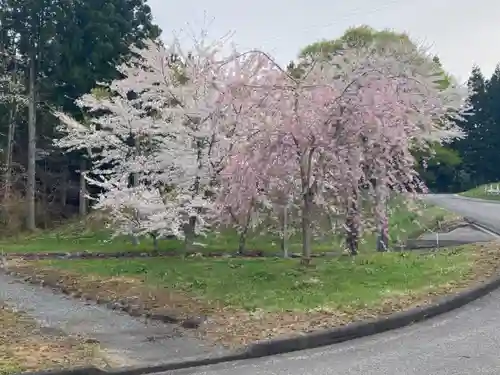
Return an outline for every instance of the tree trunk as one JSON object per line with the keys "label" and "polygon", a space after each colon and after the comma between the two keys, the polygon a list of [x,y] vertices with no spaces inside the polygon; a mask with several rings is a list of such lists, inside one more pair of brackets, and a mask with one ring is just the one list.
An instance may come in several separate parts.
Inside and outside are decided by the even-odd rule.
{"label": "tree trunk", "polygon": [[306,266],[310,265],[311,261],[312,224],[312,216],[313,200],[314,194],[310,183],[311,181],[311,167],[314,148],[312,148],[302,155],[300,170],[303,200],[302,215],[302,255],[301,264]]}
{"label": "tree trunk", "polygon": [[184,250],[186,253],[192,251],[193,249],[193,245],[195,234],[196,222],[197,218],[194,216],[190,216],[188,222],[185,226],[184,231],[185,237],[184,246]]}
{"label": "tree trunk", "polygon": [[140,243],[140,242],[136,234],[132,234],[131,239],[132,243],[134,246],[138,246]]}
{"label": "tree trunk", "polygon": [[355,224],[354,225],[354,220],[352,217],[348,217],[346,221],[347,232],[346,235],[346,243],[350,254],[353,255],[357,255],[358,253],[358,240],[359,236],[358,231]]}
{"label": "tree trunk", "polygon": [[[5,161],[4,182],[4,199],[8,200],[10,196],[12,181],[12,156],[15,133],[15,120],[17,109],[17,98],[10,101],[8,122],[7,143],[5,153]],[[6,56],[5,48],[5,41],[6,35],[2,32],[2,39],[0,42],[0,52],[2,57]],[[17,82],[17,63],[12,71],[12,86],[16,88]],[[3,68],[6,73],[8,69],[8,60],[4,60],[5,63]],[[15,94],[17,94],[17,90],[15,90]],[[6,213],[5,207],[3,208]]]}
{"label": "tree trunk", "polygon": [[3,202],[1,210],[2,214],[2,221],[3,225],[7,225],[9,221],[9,202],[11,198],[12,178],[12,172],[13,146],[15,134],[14,108],[9,109],[9,122],[5,155],[4,187],[3,196]]}
{"label": "tree trunk", "polygon": [[255,205],[255,201],[253,198],[246,214],[244,227],[242,229],[239,236],[239,242],[237,254],[242,255],[245,250],[246,243],[249,227],[250,229],[251,216]]}
{"label": "tree trunk", "polygon": [[236,252],[240,255],[244,254],[246,242],[248,230],[248,225],[247,225],[240,234],[239,237],[238,252]]}
{"label": "tree trunk", "polygon": [[[139,182],[139,174],[136,172],[132,173],[131,173],[129,181],[130,181],[130,187],[134,187],[138,186]],[[133,137],[134,144],[135,150],[135,154],[138,156],[140,153],[140,141],[136,133]],[[131,236],[132,238],[132,242],[134,246],[138,246],[140,243],[139,239],[136,233],[138,229],[139,228],[134,228]],[[135,211],[134,215],[135,215],[136,222],[138,223],[138,227],[140,227],[141,219],[141,213]]]}
{"label": "tree trunk", "polygon": [[60,194],[60,201],[63,211],[65,212],[67,202],[68,192],[68,185],[69,175],[68,164],[68,160],[69,159],[65,158],[65,164],[62,171],[61,175]]}
{"label": "tree trunk", "polygon": [[388,240],[387,230],[383,229],[379,229],[379,232],[377,240],[377,251],[380,252],[385,252],[388,250],[388,246],[389,238]]}
{"label": "tree trunk", "polygon": [[9,122],[7,138],[7,145],[5,157],[5,164],[4,187],[4,195],[7,200],[10,195],[12,183],[12,170],[13,148],[15,136],[16,125],[15,120],[17,109],[17,103],[12,103],[12,106],[9,110]]}
{"label": "tree trunk", "polygon": [[387,202],[383,202],[383,207],[379,208],[383,211],[379,213],[378,224],[377,252],[383,252],[388,251],[389,243],[388,223],[388,219],[385,206]]}
{"label": "tree trunk", "polygon": [[311,222],[312,200],[313,196],[308,188],[303,195],[302,225],[302,256],[301,263],[304,265],[309,265],[311,261],[311,241],[312,233]]}
{"label": "tree trunk", "polygon": [[[138,157],[140,154],[141,149],[140,146],[140,140],[137,134],[134,137],[134,143],[135,153]],[[139,183],[139,174],[136,172],[131,174],[131,183],[132,187],[137,187]]]}
{"label": "tree trunk", "polygon": [[281,247],[283,254],[284,259],[289,257],[288,250],[288,205],[285,205],[283,208],[282,230],[282,236]]}
{"label": "tree trunk", "polygon": [[384,252],[388,250],[389,242],[389,237],[388,228],[389,230],[387,211],[387,203],[388,199],[387,188],[384,178],[385,171],[383,169],[381,173],[381,178],[377,179],[375,188],[376,190],[376,213],[378,234],[376,250],[379,252]]}
{"label": "tree trunk", "polygon": [[87,165],[86,160],[83,156],[80,161],[80,181],[79,186],[80,184],[79,193],[79,215],[84,218],[87,214],[87,190],[85,176],[86,169]]}
{"label": "tree trunk", "polygon": [[153,248],[154,252],[160,251],[159,250],[158,237],[155,232],[150,234],[151,235],[153,242]]}
{"label": "tree trunk", "polygon": [[[185,238],[184,247],[185,252],[192,251],[192,247],[195,235],[196,230],[197,216],[190,216],[187,223],[184,227]],[[202,170],[203,167],[202,160],[203,140],[196,139],[197,158],[198,170]],[[200,177],[198,175],[195,179],[193,186],[193,198],[200,193],[201,185]]]}
{"label": "tree trunk", "polygon": [[358,255],[359,237],[359,223],[359,209],[357,193],[353,192],[354,193],[352,199],[348,204],[347,214],[346,221],[346,244],[348,248],[351,255]]}
{"label": "tree trunk", "polygon": [[36,61],[35,57],[34,45],[30,54],[29,69],[29,92],[28,115],[28,156],[27,177],[26,200],[27,207],[26,218],[26,226],[27,230],[32,231],[36,230],[35,213],[35,203],[36,181],[36,95],[35,78],[36,71],[35,67]]}
{"label": "tree trunk", "polygon": [[[43,229],[47,229],[50,225],[49,201],[49,196],[45,182],[44,184],[42,180],[40,199],[41,203],[40,207],[42,212],[39,212],[38,215],[41,219],[43,223]],[[48,161],[44,160],[44,165],[43,167],[44,169],[43,173],[46,177],[48,174],[48,169],[47,162]]]}

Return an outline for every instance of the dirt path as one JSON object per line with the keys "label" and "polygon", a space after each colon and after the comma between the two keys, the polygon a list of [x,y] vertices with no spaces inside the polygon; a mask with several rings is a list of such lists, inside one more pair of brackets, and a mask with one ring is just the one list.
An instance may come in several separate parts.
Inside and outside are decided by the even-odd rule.
{"label": "dirt path", "polygon": [[97,340],[112,366],[144,366],[190,358],[210,353],[215,354],[221,353],[223,349],[206,344],[178,326],[152,322],[148,323],[120,312],[113,311],[99,305],[74,299],[65,295],[53,293],[50,289],[24,283],[0,272],[0,300],[5,302],[10,307],[25,312],[42,326],[51,329],[59,330],[71,335],[79,335]]}

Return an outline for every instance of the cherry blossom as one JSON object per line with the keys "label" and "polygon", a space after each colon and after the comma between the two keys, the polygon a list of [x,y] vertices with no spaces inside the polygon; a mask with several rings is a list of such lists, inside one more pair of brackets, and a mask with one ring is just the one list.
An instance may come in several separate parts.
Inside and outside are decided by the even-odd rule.
{"label": "cherry blossom", "polygon": [[67,151],[86,149],[92,161],[92,168],[87,177],[89,183],[104,189],[95,207],[105,209],[113,216],[116,233],[142,234],[152,232],[162,236],[192,237],[202,232],[213,218],[213,199],[217,183],[217,175],[222,169],[234,139],[242,139],[237,127],[244,122],[247,99],[243,100],[235,96],[242,82],[250,82],[260,66],[255,54],[239,54],[232,52],[227,56],[220,54],[222,43],[206,44],[201,39],[190,53],[185,53],[176,39],[168,47],[150,41],[145,49],[135,49],[137,57],[119,68],[123,78],[102,86],[109,95],[86,94],[76,103],[90,115],[86,123],[77,121],[63,113],[54,112],[61,122],[59,129],[63,136],[54,143]]}
{"label": "cherry blossom", "polygon": [[175,39],[168,47],[150,42],[145,50],[136,50],[138,58],[119,68],[124,78],[105,86],[110,94],[106,96],[86,95],[77,102],[90,113],[85,125],[57,111],[64,136],[55,143],[66,150],[87,149],[93,163],[89,182],[104,189],[95,207],[106,209],[112,218],[116,233],[170,235],[189,239],[217,223],[234,224],[244,240],[247,231],[262,221],[262,214],[277,217],[276,208],[290,205],[300,215],[304,262],[309,262],[314,232],[321,230],[320,219],[333,215],[344,217],[347,246],[355,254],[363,230],[378,230],[387,235],[387,202],[393,191],[403,195],[422,190],[411,149],[428,147],[430,141],[444,142],[463,135],[454,120],[463,116],[466,92],[452,81],[446,89],[442,88],[442,70],[430,59],[423,59],[421,51],[403,44],[384,49],[373,46],[344,50],[333,56],[311,64],[308,71],[299,79],[291,76],[268,55],[259,51],[221,53],[221,43],[209,44],[198,41],[190,53],[185,53]]}
{"label": "cherry blossom", "polygon": [[[410,150],[415,147],[427,148],[429,139],[461,136],[461,132],[453,120],[462,116],[466,92],[454,83],[442,90],[440,68],[430,60],[422,60],[420,51],[403,45],[384,50],[371,47],[360,49],[347,49],[325,61],[313,64],[308,73],[300,80],[292,77],[279,68],[269,69],[251,87],[256,97],[265,98],[251,115],[253,137],[248,138],[244,147],[240,147],[237,152],[244,152],[253,165],[252,170],[260,171],[260,179],[274,190],[285,190],[295,197],[301,197],[302,234],[304,259],[307,263],[311,254],[311,239],[314,220],[312,214],[315,210],[344,212],[348,246],[354,254],[363,226],[374,216],[380,227],[387,228],[386,204],[391,190],[411,193],[421,189]],[[374,215],[362,217],[362,200],[373,201]],[[234,190],[226,195],[226,199],[245,201],[245,191]],[[254,199],[251,194],[246,201]],[[247,169],[238,169],[244,174]]]}

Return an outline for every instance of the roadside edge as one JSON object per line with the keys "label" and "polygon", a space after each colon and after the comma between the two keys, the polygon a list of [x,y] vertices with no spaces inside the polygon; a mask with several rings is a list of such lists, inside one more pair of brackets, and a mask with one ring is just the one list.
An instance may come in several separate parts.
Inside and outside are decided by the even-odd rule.
{"label": "roadside edge", "polygon": [[330,345],[372,335],[407,326],[459,308],[486,295],[500,287],[500,276],[497,276],[459,293],[441,298],[431,304],[392,314],[382,318],[349,324],[345,326],[308,333],[288,338],[278,338],[254,343],[245,348],[241,352],[225,355],[196,358],[180,362],[173,362],[144,367],[129,367],[112,370],[103,370],[95,368],[77,369],[71,369],[60,371],[47,371],[23,373],[21,375],[78,375],[82,374],[97,375],[142,375],[204,366],[247,359],[264,357],[296,351]]}
{"label": "roadside edge", "polygon": [[459,194],[453,194],[453,196],[460,199],[478,202],[483,202],[496,204],[500,204],[500,201],[498,200],[492,200],[477,198],[464,196]]}

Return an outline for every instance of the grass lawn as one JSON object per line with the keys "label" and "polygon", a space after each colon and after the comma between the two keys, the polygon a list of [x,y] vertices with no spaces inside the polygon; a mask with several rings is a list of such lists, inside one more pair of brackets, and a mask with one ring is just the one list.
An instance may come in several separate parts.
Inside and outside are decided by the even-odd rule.
{"label": "grass lawn", "polygon": [[359,256],[354,259],[348,257],[315,261],[314,269],[306,269],[297,266],[297,260],[276,259],[230,259],[194,258],[105,260],[45,261],[48,266],[75,271],[80,274],[95,274],[109,277],[122,276],[138,278],[148,284],[185,292],[195,297],[205,299],[210,302],[219,301],[228,306],[248,310],[263,309],[267,311],[296,310],[305,310],[318,307],[326,303],[334,307],[361,305],[371,305],[392,294],[398,295],[409,290],[417,291],[428,288],[432,285],[439,285],[461,277],[470,270],[470,253],[463,251],[451,255],[447,253],[424,256],[413,254],[390,253]]}
{"label": "grass lawn", "polygon": [[487,184],[479,186],[470,190],[458,194],[466,197],[482,199],[489,200],[500,201],[500,194],[495,194],[487,193],[486,190],[487,189],[491,186],[495,189],[497,186],[497,184],[500,188],[500,183],[490,183],[492,184]]}
{"label": "grass lawn", "polygon": [[31,319],[23,314],[14,312],[2,305],[0,309],[0,374],[4,375],[18,373],[26,371],[32,371],[98,364],[97,353],[98,349],[95,345],[85,344],[75,339],[71,339],[67,337],[43,332]]}
{"label": "grass lawn", "polygon": [[376,253],[333,259],[317,258],[312,268],[301,268],[297,260],[277,259],[219,259],[198,257],[186,258],[79,260],[57,260],[30,262],[16,267],[25,275],[35,271],[38,276],[55,278],[94,299],[116,300],[129,298],[142,301],[140,307],[145,311],[172,309],[187,316],[205,314],[212,319],[205,329],[205,334],[214,341],[236,346],[267,337],[344,324],[425,303],[439,295],[455,291],[491,274],[499,264],[498,243],[461,247],[430,254],[414,253]]}
{"label": "grass lawn", "polygon": [[[16,252],[61,252],[90,251],[106,252],[129,251],[149,251],[154,249],[150,238],[143,238],[138,245],[134,245],[128,237],[121,237],[110,240],[110,233],[104,227],[103,223],[98,221],[90,222],[74,221],[51,231],[42,231],[32,234],[0,239],[0,251],[9,253]],[[395,209],[390,218],[390,235],[392,239],[401,240],[417,236],[428,230],[435,229],[438,224],[456,218],[456,216],[436,206],[425,206],[420,217],[414,212],[410,212],[403,208]],[[201,252],[235,252],[238,247],[238,234],[233,230],[226,230],[219,233],[211,233],[206,237],[197,240],[204,244],[196,249]],[[277,235],[250,233],[247,242],[247,250],[254,251],[262,251],[270,253],[281,253],[280,240]],[[341,252],[343,236],[339,235],[335,236],[330,235],[315,240],[313,244],[313,252]],[[182,242],[177,240],[163,240],[159,242],[159,250],[174,252],[182,248]],[[360,252],[371,251],[375,248],[375,235],[367,235],[360,245]],[[290,252],[301,252],[301,237],[299,233],[288,240]]]}

